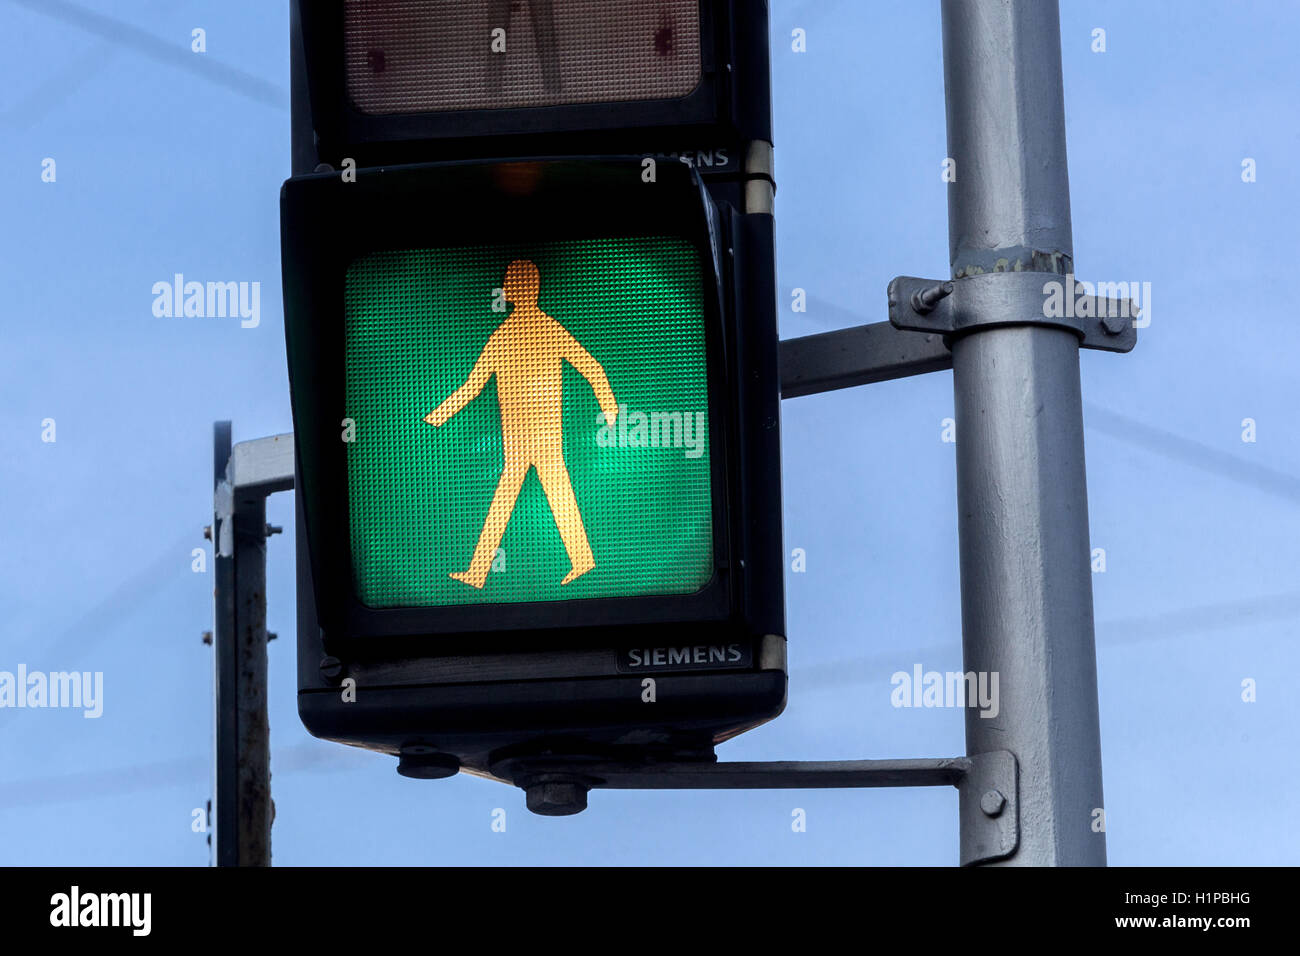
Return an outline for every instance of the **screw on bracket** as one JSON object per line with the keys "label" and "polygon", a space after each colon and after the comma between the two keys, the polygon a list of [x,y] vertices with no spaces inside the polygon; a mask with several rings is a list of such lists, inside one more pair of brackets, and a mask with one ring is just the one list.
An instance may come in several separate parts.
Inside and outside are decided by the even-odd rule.
{"label": "screw on bracket", "polygon": [[203,537],[205,540],[212,541],[212,529],[211,525],[208,525],[203,528]]}
{"label": "screw on bracket", "polygon": [[1128,315],[1121,315],[1116,313],[1126,310],[1114,310],[1106,309],[1101,319],[1103,329],[1106,334],[1112,336],[1120,334],[1124,329],[1126,324],[1129,320]]}
{"label": "screw on bracket", "polygon": [[990,817],[994,818],[1000,815],[1005,807],[1007,802],[1005,796],[998,790],[992,789],[987,791],[982,795],[980,806],[984,814]]}
{"label": "screw on bracket", "polygon": [[201,636],[203,645],[211,645],[213,642],[213,635],[211,631],[204,631]]}
{"label": "screw on bracket", "polygon": [[274,525],[267,523],[265,527],[265,534],[268,538],[273,535],[283,533],[283,527]]}
{"label": "screw on bracket", "polygon": [[954,292],[954,284],[950,282],[943,282],[927,288],[914,292],[911,298],[911,305],[914,312],[923,315],[930,313],[941,300]]}

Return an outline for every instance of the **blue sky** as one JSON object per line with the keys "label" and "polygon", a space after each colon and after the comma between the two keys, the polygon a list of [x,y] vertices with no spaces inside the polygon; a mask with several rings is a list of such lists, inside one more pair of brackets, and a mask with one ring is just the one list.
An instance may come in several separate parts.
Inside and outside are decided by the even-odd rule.
{"label": "blue sky", "polygon": [[[4,435],[0,669],[104,671],[104,716],[92,721],[70,710],[0,710],[0,863],[206,865],[209,852],[190,815],[208,799],[211,728],[210,574],[193,574],[190,554],[211,514],[211,422],[231,418],[237,441],[291,430],[280,307],[277,191],[289,168],[287,7],[281,2],[0,0],[0,206],[7,227],[0,236],[0,434]],[[1280,758],[1295,751],[1300,704],[1291,687],[1300,614],[1300,467],[1294,362],[1300,343],[1282,278],[1293,271],[1299,129],[1295,123],[1294,4],[1196,0],[1171,17],[1165,4],[1063,3],[1062,29],[1076,272],[1084,279],[1151,282],[1151,322],[1132,355],[1082,354],[1092,539],[1108,556],[1094,583],[1109,860],[1114,864],[1297,863],[1297,771]],[[899,669],[958,670],[961,657],[953,445],[941,442],[941,421],[953,413],[950,372],[784,402],[782,425],[786,547],[806,549],[807,572],[787,575],[790,699],[783,717],[720,748],[724,760],[950,756],[964,749],[960,710],[892,708],[890,675]],[[473,777],[434,782],[398,778],[393,760],[311,739],[295,714],[292,497],[277,495],[268,516],[287,531],[269,542],[270,647],[275,859],[278,864],[951,864],[957,859],[957,792],[947,789],[798,792],[595,792],[587,813],[559,820],[528,815],[520,792]],[[779,283],[783,337],[885,319],[885,288],[892,276],[947,274],[943,93],[938,3],[774,0],[772,17]],[[262,282],[261,324],[153,316],[151,286],[179,272],[195,278]],[[187,61],[193,27],[207,30],[206,64]],[[792,288],[808,290],[808,312],[789,311]],[[807,53],[790,51],[793,28],[807,30]],[[792,809],[806,810],[807,832],[791,832]],[[43,158],[56,159],[57,181],[41,182]],[[1090,51],[1095,27],[1106,29],[1107,52]],[[1257,182],[1241,181],[1244,158],[1256,160]],[[496,807],[507,810],[506,833],[490,828]],[[1257,681],[1257,701],[1241,701],[1245,678]],[[45,418],[56,420],[56,442],[40,440]],[[1244,418],[1255,420],[1257,441],[1242,442]]]}

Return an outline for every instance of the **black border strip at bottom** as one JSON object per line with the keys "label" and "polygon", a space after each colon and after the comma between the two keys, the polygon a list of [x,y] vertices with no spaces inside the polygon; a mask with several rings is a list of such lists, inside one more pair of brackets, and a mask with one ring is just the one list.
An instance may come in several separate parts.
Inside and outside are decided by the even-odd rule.
{"label": "black border strip at bottom", "polygon": [[[653,869],[631,860],[613,875],[597,870],[568,869],[562,874],[540,874],[526,868],[486,868],[412,873],[409,869],[235,869],[15,868],[0,870],[0,918],[9,945],[33,937],[77,936],[79,943],[145,938],[169,941],[202,940],[205,945],[289,937],[296,943],[323,943],[405,941],[412,935],[488,917],[499,927],[506,918],[518,931],[527,925],[558,942],[561,933],[581,945],[584,931],[616,926],[634,938],[666,939],[687,928],[666,917],[690,911],[692,938],[711,922],[730,940],[781,921],[797,932],[841,930],[875,942],[884,934],[929,950],[957,945],[964,937],[995,945],[1025,938],[1024,931],[1049,930],[1044,939],[1075,939],[1081,933],[1179,940],[1195,937],[1216,940],[1216,950],[1256,930],[1284,931],[1293,921],[1288,905],[1297,876],[1289,869],[1157,868],[979,872],[956,869],[905,869],[808,874],[779,869]],[[149,894],[149,934],[137,936],[131,927],[52,926],[68,914],[73,885],[84,907],[87,894]],[[769,901],[762,909],[735,904],[754,898]]]}

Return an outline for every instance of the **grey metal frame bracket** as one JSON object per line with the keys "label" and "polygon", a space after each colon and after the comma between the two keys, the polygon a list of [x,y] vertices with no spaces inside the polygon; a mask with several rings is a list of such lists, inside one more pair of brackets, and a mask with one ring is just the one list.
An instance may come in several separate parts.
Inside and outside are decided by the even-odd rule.
{"label": "grey metal frame bracket", "polygon": [[1138,311],[1131,300],[1086,294],[1086,286],[1071,275],[1026,271],[1022,272],[991,272],[945,281],[905,276],[896,277],[888,285],[889,322],[897,329],[954,336],[984,328],[1014,325],[1033,325],[1065,328],[1080,336],[1080,347],[1122,353],[1131,351],[1137,343]]}
{"label": "grey metal frame bracket", "polygon": [[233,554],[234,543],[231,519],[239,508],[238,503],[263,499],[278,491],[291,490],[294,485],[294,440],[292,432],[238,443],[232,447],[223,480],[217,483],[214,492],[214,518],[217,524],[212,537],[217,555],[228,556]]}
{"label": "grey metal frame bracket", "polygon": [[545,815],[568,815],[585,809],[589,789],[656,790],[670,789],[695,790],[872,788],[951,785],[958,788],[962,838],[959,861],[963,867],[1005,858],[1016,852],[1019,840],[1018,764],[1009,751],[994,751],[966,757],[883,760],[721,762],[707,760],[652,763],[628,763],[564,756],[515,756],[492,763],[491,776],[523,788],[529,810]]}

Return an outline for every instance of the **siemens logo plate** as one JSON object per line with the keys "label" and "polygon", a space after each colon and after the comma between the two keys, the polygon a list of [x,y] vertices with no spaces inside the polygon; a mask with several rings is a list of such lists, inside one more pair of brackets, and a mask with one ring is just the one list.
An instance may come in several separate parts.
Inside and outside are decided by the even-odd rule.
{"label": "siemens logo plate", "polygon": [[729,668],[747,668],[752,666],[752,648],[747,644],[739,643],[703,644],[681,646],[663,646],[631,648],[619,652],[617,664],[620,673]]}

